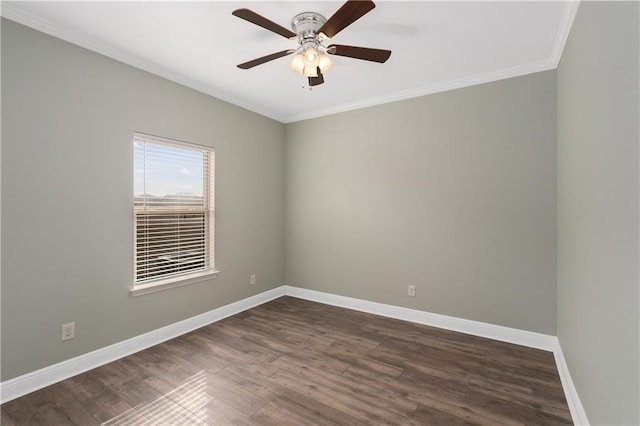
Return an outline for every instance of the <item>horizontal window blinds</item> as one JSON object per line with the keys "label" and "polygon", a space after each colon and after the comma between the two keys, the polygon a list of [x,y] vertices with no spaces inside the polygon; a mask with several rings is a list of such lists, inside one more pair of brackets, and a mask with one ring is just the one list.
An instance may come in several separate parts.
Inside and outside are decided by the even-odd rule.
{"label": "horizontal window blinds", "polygon": [[214,269],[213,260],[213,211],[214,151],[205,147],[137,133],[134,136],[134,193],[135,285],[150,284],[157,280],[180,279],[191,274]]}

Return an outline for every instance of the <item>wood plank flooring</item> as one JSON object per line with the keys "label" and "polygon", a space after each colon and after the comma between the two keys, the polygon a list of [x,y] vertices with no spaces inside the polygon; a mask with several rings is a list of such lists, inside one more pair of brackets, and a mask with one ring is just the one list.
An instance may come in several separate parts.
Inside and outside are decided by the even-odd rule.
{"label": "wood plank flooring", "polygon": [[400,425],[515,424],[547,425],[572,424],[552,353],[283,296],[273,301],[7,403],[1,406],[1,425],[206,425],[276,424],[281,425],[333,425],[396,424]]}

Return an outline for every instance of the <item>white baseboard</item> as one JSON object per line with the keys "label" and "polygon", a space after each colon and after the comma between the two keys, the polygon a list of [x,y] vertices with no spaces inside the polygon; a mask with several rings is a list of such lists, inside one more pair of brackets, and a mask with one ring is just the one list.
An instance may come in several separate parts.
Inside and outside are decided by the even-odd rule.
{"label": "white baseboard", "polygon": [[548,351],[553,351],[557,344],[557,338],[554,336],[495,325],[412,309],[331,294],[290,286],[284,286],[286,295],[299,298],[378,315],[407,321],[492,339]]}
{"label": "white baseboard", "polygon": [[379,303],[290,286],[284,286],[286,295],[307,300],[374,314],[454,331],[553,352],[561,381],[574,424],[579,425],[589,425],[588,419],[570,375],[558,338],[554,336],[469,320]]}
{"label": "white baseboard", "polygon": [[4,403],[42,388],[137,352],[192,331],[196,329],[236,314],[284,295],[284,286],[276,288],[212,310],[196,316],[108,346],[0,383],[0,403]]}
{"label": "white baseboard", "polygon": [[574,384],[571,377],[559,340],[556,337],[557,345],[554,351],[554,356],[565,395],[572,417],[573,423],[577,425],[589,426],[589,421]]}
{"label": "white baseboard", "polygon": [[163,342],[285,295],[312,301],[412,322],[553,352],[567,401],[575,425],[588,425],[588,419],[570,375],[558,338],[553,336],[411,309],[289,286],[282,286],[218,308],[202,314],[91,352],[0,383],[0,403],[4,403],[37,390]]}

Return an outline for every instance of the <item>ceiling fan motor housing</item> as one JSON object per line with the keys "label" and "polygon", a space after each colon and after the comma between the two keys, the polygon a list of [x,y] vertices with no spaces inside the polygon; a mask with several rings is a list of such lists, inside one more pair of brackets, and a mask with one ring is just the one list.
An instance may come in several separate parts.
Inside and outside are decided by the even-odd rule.
{"label": "ceiling fan motor housing", "polygon": [[301,44],[307,41],[317,40],[318,30],[324,25],[327,20],[325,17],[318,13],[312,12],[304,12],[297,15],[292,19],[291,26],[293,30],[297,35],[298,39]]}

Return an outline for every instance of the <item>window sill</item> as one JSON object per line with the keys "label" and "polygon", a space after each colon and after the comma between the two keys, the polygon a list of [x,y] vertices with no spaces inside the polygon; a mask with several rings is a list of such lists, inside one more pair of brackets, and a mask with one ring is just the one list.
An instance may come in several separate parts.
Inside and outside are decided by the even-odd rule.
{"label": "window sill", "polygon": [[154,282],[135,286],[130,291],[131,296],[135,297],[175,288],[196,283],[215,278],[219,275],[219,271],[209,271],[197,273],[178,278],[173,278],[155,281]]}

